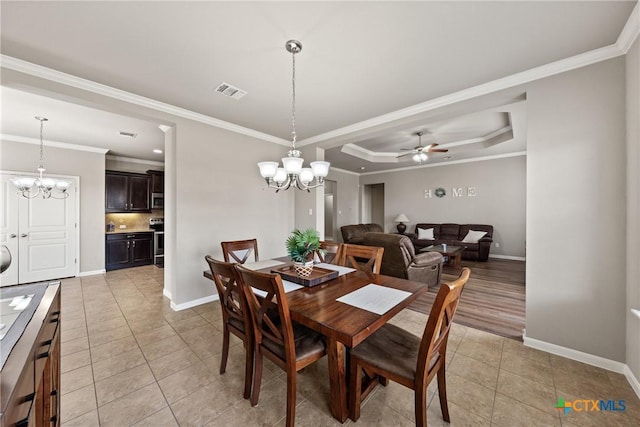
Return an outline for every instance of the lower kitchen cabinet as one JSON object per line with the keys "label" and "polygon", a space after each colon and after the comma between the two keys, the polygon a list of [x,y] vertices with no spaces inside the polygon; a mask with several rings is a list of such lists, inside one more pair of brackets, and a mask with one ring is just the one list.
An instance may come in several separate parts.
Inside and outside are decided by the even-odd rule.
{"label": "lower kitchen cabinet", "polygon": [[107,271],[118,269],[127,268],[151,264],[153,263],[153,232],[141,232],[139,233],[129,233],[107,234],[105,251],[106,257],[106,265],[105,267]]}

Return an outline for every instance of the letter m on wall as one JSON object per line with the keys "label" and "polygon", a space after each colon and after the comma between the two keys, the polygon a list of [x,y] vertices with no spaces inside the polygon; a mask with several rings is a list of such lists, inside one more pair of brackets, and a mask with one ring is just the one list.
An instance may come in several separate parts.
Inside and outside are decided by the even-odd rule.
{"label": "letter m on wall", "polygon": [[453,188],[452,191],[452,196],[455,197],[462,197],[463,195],[463,189],[461,188]]}

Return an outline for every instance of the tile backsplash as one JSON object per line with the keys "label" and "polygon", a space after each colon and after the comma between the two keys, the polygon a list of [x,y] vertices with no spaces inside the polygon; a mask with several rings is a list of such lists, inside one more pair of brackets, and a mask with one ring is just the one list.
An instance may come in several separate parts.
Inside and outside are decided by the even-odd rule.
{"label": "tile backsplash", "polygon": [[149,218],[163,217],[164,213],[163,210],[154,210],[150,213],[111,213],[105,214],[105,229],[111,220],[115,225],[116,230],[120,229],[120,225],[126,225],[126,229],[147,229],[149,225]]}

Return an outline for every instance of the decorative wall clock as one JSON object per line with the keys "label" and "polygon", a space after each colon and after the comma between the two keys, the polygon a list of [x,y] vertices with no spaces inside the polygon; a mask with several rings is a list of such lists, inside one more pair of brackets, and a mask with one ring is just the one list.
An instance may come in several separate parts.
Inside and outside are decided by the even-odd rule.
{"label": "decorative wall clock", "polygon": [[435,193],[436,197],[441,198],[445,196],[446,194],[446,190],[443,188],[440,187],[435,189]]}

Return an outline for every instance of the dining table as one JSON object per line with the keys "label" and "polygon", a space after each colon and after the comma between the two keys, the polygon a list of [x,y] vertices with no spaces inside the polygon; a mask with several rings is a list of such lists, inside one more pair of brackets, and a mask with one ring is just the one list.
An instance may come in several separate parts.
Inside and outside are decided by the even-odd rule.
{"label": "dining table", "polygon": [[[427,285],[423,283],[344,267],[322,264],[323,268],[339,270],[340,276],[313,287],[291,286],[286,294],[292,320],[308,327],[326,337],[331,400],[331,412],[334,418],[343,423],[348,418],[348,349],[357,346],[420,296],[427,292]],[[261,261],[255,265],[257,271],[271,272],[274,263],[282,264],[291,263],[289,259],[285,257],[270,261]],[[212,280],[211,271],[204,271],[204,276]],[[364,308],[367,299],[374,306]]]}

